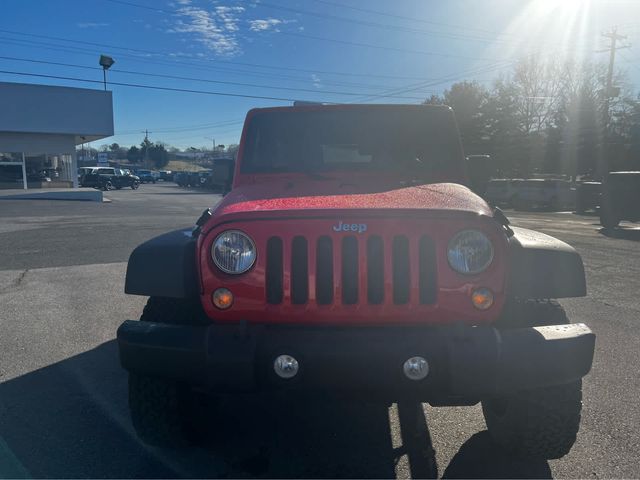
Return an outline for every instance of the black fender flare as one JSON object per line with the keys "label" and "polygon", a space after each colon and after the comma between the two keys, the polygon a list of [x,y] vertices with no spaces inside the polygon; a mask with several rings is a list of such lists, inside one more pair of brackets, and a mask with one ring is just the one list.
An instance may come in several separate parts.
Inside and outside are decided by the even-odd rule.
{"label": "black fender flare", "polygon": [[512,226],[513,234],[509,239],[509,247],[510,267],[507,290],[510,296],[525,299],[536,299],[581,297],[586,295],[586,282],[583,262],[578,252],[568,244],[548,235],[535,231]]}
{"label": "black fender flare", "polygon": [[196,260],[196,239],[192,234],[192,229],[183,229],[170,232],[154,238],[136,247],[129,257],[125,282],[125,293],[137,295],[156,296],[175,298],[195,298],[199,293]]}

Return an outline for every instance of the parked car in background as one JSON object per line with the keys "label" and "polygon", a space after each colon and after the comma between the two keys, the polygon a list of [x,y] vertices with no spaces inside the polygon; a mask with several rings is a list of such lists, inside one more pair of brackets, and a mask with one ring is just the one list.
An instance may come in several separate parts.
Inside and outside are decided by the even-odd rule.
{"label": "parked car in background", "polygon": [[575,191],[571,187],[571,183],[567,180],[534,178],[523,180],[516,184],[516,191],[513,197],[513,205],[515,209],[523,210],[537,208],[544,208],[556,211],[565,208],[572,208],[575,203]]}
{"label": "parked car in background", "polygon": [[510,207],[513,206],[513,199],[516,193],[516,189],[515,185],[518,180],[506,179],[493,179],[489,181],[484,197],[491,204],[498,206]]}
{"label": "parked car in background", "polygon": [[159,177],[158,179],[162,181],[173,181],[174,174],[172,171],[168,170],[162,170],[160,171],[159,172]]}
{"label": "parked car in background", "polygon": [[602,183],[594,181],[585,181],[577,184],[576,189],[576,212],[581,214],[590,211],[595,211],[601,204]]}
{"label": "parked car in background", "polygon": [[51,182],[51,178],[48,176],[48,172],[45,168],[44,170],[35,171],[28,173],[27,174],[27,181],[32,182]]}
{"label": "parked car in background", "polygon": [[206,187],[219,192],[224,195],[230,191],[233,179],[235,165],[235,161],[231,158],[221,158],[214,161],[212,172],[205,185]]}
{"label": "parked car in background", "polygon": [[90,173],[85,174],[82,178],[81,187],[90,187],[105,190],[120,189],[126,187],[136,190],[139,186],[141,180],[138,176],[127,173],[124,170],[110,167],[98,167],[93,169]]}
{"label": "parked car in background", "polygon": [[173,181],[180,187],[187,187],[189,183],[189,180],[190,172],[182,171],[178,172],[175,172],[173,176]]}
{"label": "parked car in background", "polygon": [[79,168],[78,169],[78,182],[81,186],[83,182],[83,177],[87,174],[92,172],[93,170],[97,168],[98,167],[81,167]]}
{"label": "parked car in background", "polygon": [[158,178],[157,172],[154,172],[150,170],[146,170],[142,169],[144,170],[137,170],[136,174],[139,178],[141,183],[151,183],[155,184]]}
{"label": "parked car in background", "polygon": [[608,229],[617,227],[621,220],[636,221],[640,221],[640,171],[622,171],[618,172],[611,172],[605,177],[602,188],[602,202],[600,212],[600,222],[603,227]]}
{"label": "parked car in background", "polygon": [[188,176],[187,182],[187,186],[196,187],[204,187],[206,184],[211,173],[210,171],[201,171],[197,172],[190,172]]}

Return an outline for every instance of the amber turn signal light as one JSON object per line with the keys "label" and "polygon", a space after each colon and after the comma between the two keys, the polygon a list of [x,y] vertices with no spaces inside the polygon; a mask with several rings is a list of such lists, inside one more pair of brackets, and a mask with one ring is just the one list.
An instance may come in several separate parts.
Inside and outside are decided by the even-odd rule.
{"label": "amber turn signal light", "polygon": [[471,299],[474,307],[480,310],[486,310],[492,306],[494,301],[494,297],[492,291],[487,288],[478,288],[472,292]]}
{"label": "amber turn signal light", "polygon": [[215,306],[220,309],[223,310],[227,309],[232,306],[234,298],[230,290],[223,288],[218,288],[213,292],[212,296],[212,300]]}

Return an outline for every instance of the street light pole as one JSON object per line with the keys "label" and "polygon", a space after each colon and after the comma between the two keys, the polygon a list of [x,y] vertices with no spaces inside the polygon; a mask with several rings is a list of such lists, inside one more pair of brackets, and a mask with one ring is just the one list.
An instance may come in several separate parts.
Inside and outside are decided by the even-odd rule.
{"label": "street light pole", "polygon": [[104,89],[106,92],[107,88],[106,75],[106,71],[115,63],[114,59],[110,57],[105,55],[101,55],[99,61],[99,65],[102,66],[103,70],[103,77]]}

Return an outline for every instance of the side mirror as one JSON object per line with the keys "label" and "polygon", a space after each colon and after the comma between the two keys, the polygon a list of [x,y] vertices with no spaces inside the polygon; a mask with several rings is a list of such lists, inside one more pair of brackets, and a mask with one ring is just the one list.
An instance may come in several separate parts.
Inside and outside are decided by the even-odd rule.
{"label": "side mirror", "polygon": [[493,169],[491,159],[491,157],[487,155],[471,155],[466,157],[467,165],[467,170],[471,189],[477,194],[481,196],[485,194],[488,183],[493,175]]}

